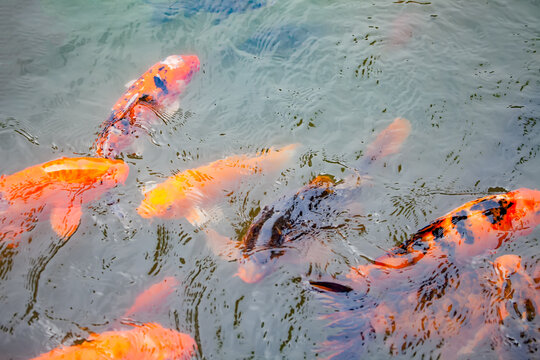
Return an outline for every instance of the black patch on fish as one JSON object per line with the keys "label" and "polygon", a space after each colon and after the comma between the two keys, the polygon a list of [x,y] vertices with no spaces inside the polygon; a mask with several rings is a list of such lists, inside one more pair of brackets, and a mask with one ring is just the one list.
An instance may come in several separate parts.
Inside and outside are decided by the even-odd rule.
{"label": "black patch on fish", "polygon": [[166,66],[161,66],[158,70],[158,71],[162,71],[165,67]]}
{"label": "black patch on fish", "polygon": [[144,94],[140,96],[138,100],[138,103],[146,105],[154,105],[155,101],[151,96],[147,94]]}
{"label": "black patch on fish", "polygon": [[453,216],[451,221],[457,231],[464,240],[465,244],[473,244],[475,240],[474,234],[467,229],[467,223],[468,213],[464,210],[463,210]]}
{"label": "black patch on fish", "polygon": [[154,76],[154,82],[156,87],[161,89],[164,92],[162,93],[168,94],[168,90],[165,81],[163,81],[160,77],[156,76]]}
{"label": "black patch on fish", "polygon": [[266,221],[271,218],[274,214],[274,207],[265,207],[262,211],[258,218],[251,224],[242,240],[242,242],[246,250],[252,250],[255,246],[261,230]]}
{"label": "black patch on fish", "polygon": [[468,216],[466,215],[455,215],[457,216],[453,216],[451,220],[452,224],[455,225],[461,221],[467,219]]}
{"label": "black patch on fish", "polygon": [[490,199],[486,199],[479,202],[471,206],[471,211],[479,211],[477,210],[483,211],[491,209],[499,206],[499,202],[492,198]]}
{"label": "black patch on fish", "polygon": [[[429,244],[421,239],[417,239],[416,241],[411,244],[410,248],[411,248],[416,251],[420,251],[424,253],[425,254],[429,249]],[[439,229],[443,232],[442,227],[438,227],[437,229]]]}
{"label": "black patch on fish", "polygon": [[337,283],[322,281],[310,281],[310,285],[317,289],[317,290],[328,291],[338,293],[346,293],[352,291],[353,289],[347,286]]}
{"label": "black patch on fish", "polygon": [[434,239],[439,239],[443,237],[444,235],[444,228],[440,226],[432,230],[432,235],[436,238]]}
{"label": "black patch on fish", "polygon": [[490,223],[494,225],[500,223],[505,217],[507,213],[509,208],[515,204],[505,199],[502,199],[498,201],[491,199],[480,202],[472,206],[470,210],[481,210],[486,217]]}
{"label": "black patch on fish", "polygon": [[285,216],[281,216],[272,224],[271,236],[270,240],[267,245],[271,247],[277,247],[282,245],[284,241],[283,235],[285,231],[291,228],[291,223],[287,220]]}
{"label": "black patch on fish", "polygon": [[285,254],[285,250],[272,250],[270,253],[270,260],[272,260],[280,257],[284,255]]}
{"label": "black patch on fish", "polygon": [[444,235],[444,227],[440,225],[442,224],[444,219],[439,219],[421,229],[410,238],[411,239],[399,246],[405,253],[409,251],[408,249],[411,248],[415,250],[421,251],[425,254],[429,248],[429,245],[425,242],[424,237],[430,233],[434,236],[436,240],[441,239]]}

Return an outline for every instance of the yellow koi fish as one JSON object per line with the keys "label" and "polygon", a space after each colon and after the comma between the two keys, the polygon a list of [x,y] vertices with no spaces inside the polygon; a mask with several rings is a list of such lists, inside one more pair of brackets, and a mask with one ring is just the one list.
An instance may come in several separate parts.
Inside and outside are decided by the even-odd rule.
{"label": "yellow koi fish", "polygon": [[193,224],[201,223],[203,211],[216,203],[218,199],[223,198],[224,193],[232,188],[241,180],[249,176],[265,172],[273,172],[281,168],[291,157],[297,145],[293,144],[279,150],[271,150],[256,156],[238,155],[215,161],[210,164],[178,173],[145,194],[145,198],[136,211],[144,218],[156,217],[169,219],[185,217]]}

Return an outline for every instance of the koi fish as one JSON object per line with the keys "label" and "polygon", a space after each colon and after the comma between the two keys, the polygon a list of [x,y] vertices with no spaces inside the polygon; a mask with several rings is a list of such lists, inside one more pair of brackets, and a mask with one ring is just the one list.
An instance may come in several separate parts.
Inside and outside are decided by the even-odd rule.
{"label": "koi fish", "polygon": [[196,55],[172,55],[157,63],[131,84],[127,90],[112,108],[111,115],[102,125],[97,139],[94,144],[94,151],[97,156],[109,158],[118,157],[125,148],[132,144],[136,132],[143,126],[172,109],[177,107],[178,96],[190,81],[194,73],[198,71],[200,66],[199,60]]}
{"label": "koi fish", "polygon": [[489,250],[495,250],[504,242],[514,237],[526,235],[534,230],[540,222],[540,191],[523,188],[505,194],[491,195],[469,202],[445,215],[417,232],[410,240],[375,260],[374,264],[391,268],[402,268],[414,264],[426,256],[433,257],[441,253],[459,259],[467,258],[484,253]]}
{"label": "koi fish", "polygon": [[[341,330],[323,345],[337,357],[361,353],[367,340],[381,334],[387,345],[396,351],[412,348],[431,339],[439,348],[438,341],[444,341],[444,352],[450,352],[460,343],[464,353],[473,350],[482,340],[500,337],[498,325],[509,315],[507,309],[517,309],[516,300],[525,304],[519,317],[528,322],[539,304],[537,292],[533,279],[522,272],[521,259],[515,256],[504,256],[497,259],[494,264],[495,274],[489,273],[487,279],[478,275],[471,265],[470,258],[486,253],[517,237],[529,234],[540,224],[540,190],[519,189],[504,194],[492,195],[474,200],[459,207],[420,230],[401,246],[396,247],[369,264],[353,267],[344,281],[310,281],[312,287],[321,291],[327,296],[326,300],[339,310],[334,314],[328,315],[332,326]],[[338,293],[348,293],[346,297]],[[461,326],[465,322],[465,330]]]}
{"label": "koi fish", "polygon": [[134,303],[124,314],[124,318],[142,311],[146,311],[151,308],[158,305],[164,301],[170,294],[174,292],[175,288],[180,284],[178,280],[174,277],[166,277],[160,282],[153,285],[140,294],[136,299]]}
{"label": "koi fish", "polygon": [[129,173],[129,166],[122,161],[88,157],[70,158],[65,157],[30,167],[11,175],[1,175],[0,180],[0,239],[8,242],[10,246],[15,246],[15,240],[24,233],[31,230],[39,219],[49,216],[53,230],[62,238],[68,238],[75,232],[78,227],[82,213],[82,205],[98,198],[105,192],[119,183],[124,183]]}
{"label": "koi fish", "polygon": [[[286,197],[271,205],[265,207],[250,226],[247,232],[240,242],[242,254],[237,275],[245,282],[252,283],[260,281],[276,267],[279,259],[291,249],[291,245],[298,240],[314,237],[316,230],[332,225],[328,222],[335,213],[340,211],[351,195],[348,191],[357,187],[358,181],[350,185],[351,179],[345,179],[344,184],[337,185],[332,177],[325,175],[319,175],[291,197]],[[364,172],[375,161],[398,152],[410,132],[411,126],[408,120],[401,118],[396,118],[390,125],[380,132],[374,141],[367,146],[365,154],[357,165]],[[309,247],[315,248],[310,250],[312,255],[318,251],[316,242],[310,242]],[[343,206],[336,206],[337,202]]]}
{"label": "koi fish", "polygon": [[141,325],[136,325],[132,330],[116,331],[109,331],[99,334],[91,334],[87,341],[80,344],[67,347],[63,346],[38,356],[34,360],[106,359],[110,360],[119,359],[146,359],[150,360],[187,359],[191,358],[192,354],[197,347],[193,338],[187,334],[181,333],[171,329],[167,329],[156,323],[148,323]]}
{"label": "koi fish", "polygon": [[[257,283],[273,271],[282,262],[292,249],[299,250],[290,246],[295,242],[312,236],[316,228],[324,226],[319,216],[313,216],[313,210],[323,213],[329,217],[337,211],[330,206],[326,206],[324,210],[321,209],[328,200],[335,195],[335,182],[329,175],[319,175],[290,198],[282,199],[276,203],[265,207],[252,223],[245,234],[236,246],[241,252],[238,261],[238,271],[236,275],[246,283]],[[310,242],[310,247],[316,247],[314,243]],[[212,238],[210,242],[216,242]],[[320,249],[310,249],[316,251]]]}
{"label": "koi fish", "polygon": [[224,194],[226,190],[230,190],[241,180],[249,176],[265,172],[274,172],[290,159],[297,144],[292,144],[280,150],[270,150],[257,156],[238,155],[215,161],[207,165],[181,172],[171,177],[145,194],[145,198],[137,209],[138,213],[144,218],[158,217],[167,219],[184,217],[193,224],[198,224],[204,221],[204,210],[216,203]]}
{"label": "koi fish", "polygon": [[[438,264],[444,259],[460,262],[477,255],[483,254],[490,250],[495,250],[505,242],[517,237],[526,235],[532,232],[540,222],[540,191],[522,188],[504,194],[492,195],[471,201],[455,209],[418,231],[406,242],[390,250],[385,254],[377,258],[370,264],[353,267],[347,276],[353,283],[353,288],[355,281],[363,282],[371,276],[379,276],[390,277],[396,274],[389,269],[404,269],[421,261],[432,264]],[[332,282],[322,281],[310,281],[313,287],[328,291],[331,287]],[[338,283],[336,292],[345,292],[352,291],[350,287]]]}

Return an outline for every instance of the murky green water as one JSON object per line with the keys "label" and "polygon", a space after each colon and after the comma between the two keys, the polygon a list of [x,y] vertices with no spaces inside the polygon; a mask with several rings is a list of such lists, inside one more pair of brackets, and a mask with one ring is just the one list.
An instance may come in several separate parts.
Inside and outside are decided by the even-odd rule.
{"label": "murky green water", "polygon": [[[141,291],[166,276],[175,276],[183,282],[160,311],[136,320],[153,321],[192,335],[199,345],[198,358],[216,359],[309,358],[326,355],[319,348],[331,332],[322,316],[332,311],[306,285],[304,275],[310,270],[336,274],[378,255],[443,214],[468,201],[495,191],[538,187],[540,175],[540,130],[539,125],[540,91],[540,3],[536,1],[454,1],[450,2],[273,0],[261,7],[225,15],[202,10],[188,16],[181,10],[166,15],[162,1],[3,0],[0,6],[0,174],[11,174],[26,167],[64,156],[88,155],[98,129],[128,82],[169,54],[198,54],[202,66],[181,97],[181,110],[171,123],[153,126],[151,137],[140,139],[140,157],[125,158],[131,168],[127,183],[85,209],[79,230],[65,243],[60,243],[46,222],[40,223],[15,250],[4,249],[0,265],[0,348],[5,359],[24,359],[110,329]],[[236,240],[261,207],[295,191],[319,173],[346,178],[369,141],[398,115],[411,121],[413,130],[401,152],[368,169],[370,180],[356,195],[357,208],[339,214],[320,236],[327,250],[317,261],[308,258],[298,264],[285,264],[259,284],[246,284],[234,276],[236,264],[217,257],[208,247],[204,233],[183,219],[146,221],[135,212],[145,188],[177,172],[235,154],[249,154],[274,146],[302,143],[292,164],[281,172],[242,182],[240,187],[220,202],[212,221],[204,225]],[[538,264],[540,229],[501,248],[498,253],[517,253],[529,265]],[[428,342],[403,351],[404,358],[422,354],[437,358],[440,350]],[[366,348],[371,358],[387,358],[388,350],[380,339]],[[489,358],[496,352],[488,343],[475,349],[474,357]],[[518,338],[515,348],[517,356],[524,356]],[[527,325],[538,329],[538,317]]]}

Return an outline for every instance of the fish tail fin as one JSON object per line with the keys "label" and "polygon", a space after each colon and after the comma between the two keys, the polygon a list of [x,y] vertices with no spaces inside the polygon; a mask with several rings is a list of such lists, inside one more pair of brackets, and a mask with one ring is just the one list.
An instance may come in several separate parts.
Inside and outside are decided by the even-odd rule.
{"label": "fish tail fin", "polygon": [[296,151],[296,149],[300,147],[300,143],[293,143],[279,149],[270,149],[270,153],[272,154],[273,152],[273,157],[280,163],[284,163],[288,162],[292,158]]}
{"label": "fish tail fin", "polygon": [[300,147],[300,144],[298,143],[292,143],[294,144],[290,144],[278,150],[281,152],[292,152],[296,150],[296,149]]}
{"label": "fish tail fin", "polygon": [[410,122],[406,119],[397,117],[390,125],[380,132],[376,139],[368,145],[365,155],[362,158],[362,165],[368,165],[375,161],[398,152],[410,133],[411,127]]}

